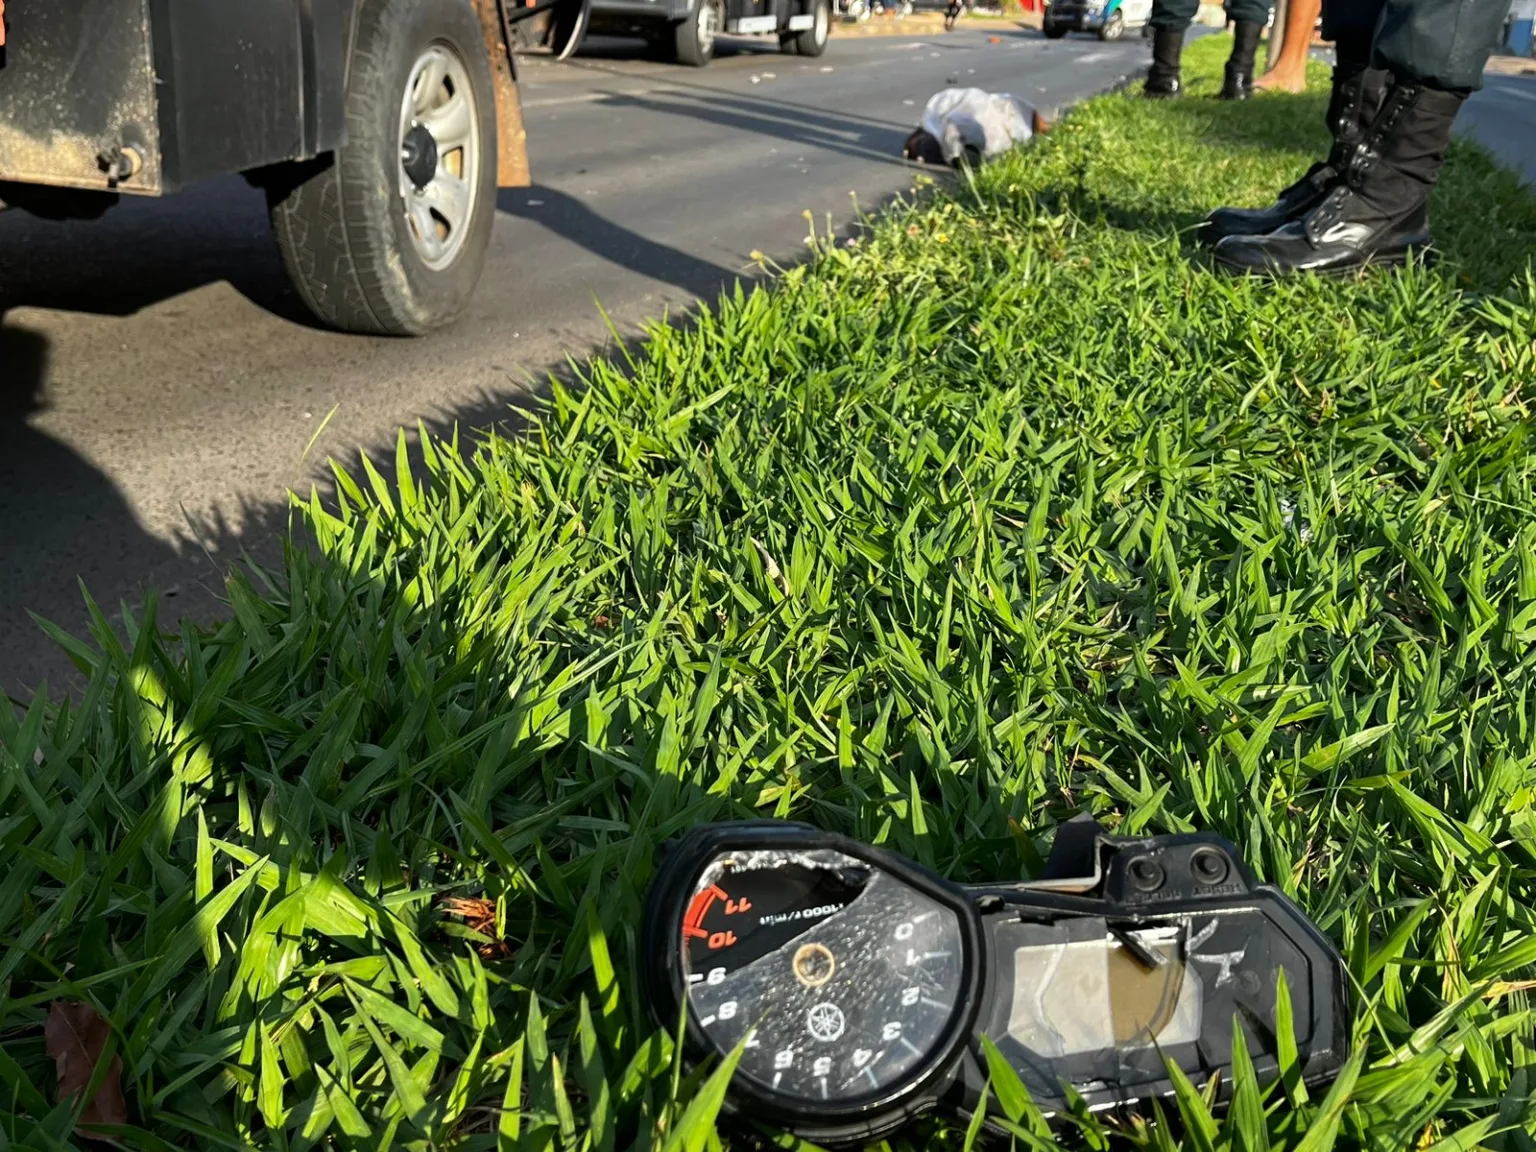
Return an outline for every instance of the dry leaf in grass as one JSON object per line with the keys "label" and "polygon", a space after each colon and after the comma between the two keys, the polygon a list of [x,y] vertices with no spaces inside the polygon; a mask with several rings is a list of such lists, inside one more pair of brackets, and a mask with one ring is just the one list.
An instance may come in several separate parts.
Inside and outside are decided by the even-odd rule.
{"label": "dry leaf in grass", "polygon": [[[89,1003],[53,1001],[45,1027],[46,1049],[56,1063],[57,1099],[61,1101],[86,1090],[111,1036],[111,1027]],[[81,1116],[80,1126],[127,1124],[128,1118],[120,1081],[122,1066],[120,1058],[114,1054],[105,1075]]]}
{"label": "dry leaf in grass", "polygon": [[513,954],[510,945],[498,935],[496,927],[496,903],[481,897],[446,897],[439,900],[438,905],[443,911],[462,920],[469,929],[489,938],[489,942],[478,946],[476,951],[484,959],[503,959]]}

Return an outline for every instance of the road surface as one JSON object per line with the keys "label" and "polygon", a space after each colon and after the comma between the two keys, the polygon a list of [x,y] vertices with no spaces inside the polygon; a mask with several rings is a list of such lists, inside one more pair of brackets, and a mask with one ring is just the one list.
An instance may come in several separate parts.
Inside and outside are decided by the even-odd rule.
{"label": "road surface", "polygon": [[[245,550],[271,563],[289,486],[307,490],[326,453],[350,456],[360,444],[386,459],[400,425],[481,426],[505,414],[509,401],[567,355],[601,351],[607,338],[599,302],[623,330],[716,291],[749,270],[754,248],[785,260],[803,252],[804,210],[848,221],[853,191],[867,207],[911,184],[899,150],[927,97],[950,81],[1016,93],[1049,108],[1087,95],[1140,67],[1147,49],[1139,38],[1108,46],[1076,36],[1057,43],[1002,23],[994,35],[968,30],[937,38],[836,38],[820,60],[781,56],[760,41],[732,41],[705,71],[651,63],[623,41],[595,46],[568,64],[528,60],[522,74],[536,187],[503,193],[485,278],[471,311],[453,330],[416,342],[340,336],[311,327],[283,282],[258,195],[238,179],[215,182],[161,202],[128,202],[94,224],[51,224],[6,212],[0,225],[0,688],[23,696],[45,675],[58,685],[68,667],[27,616],[33,610],[77,632],[85,626],[78,580],[111,612],[147,582],[171,594],[163,613],[207,618],[218,611],[219,569]],[[304,451],[331,410],[336,410],[307,459]]]}
{"label": "road surface", "polygon": [[1523,175],[1526,183],[1536,187],[1536,76],[1498,75],[1490,74],[1485,77],[1484,87],[1469,100],[1458,122],[1458,129],[1477,138]]}

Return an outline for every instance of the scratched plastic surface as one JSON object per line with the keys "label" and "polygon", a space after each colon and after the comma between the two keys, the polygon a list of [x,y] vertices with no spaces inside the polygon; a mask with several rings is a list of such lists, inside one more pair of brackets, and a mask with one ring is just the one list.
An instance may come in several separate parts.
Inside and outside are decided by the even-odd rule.
{"label": "scratched plastic surface", "polygon": [[1059,1057],[1118,1046],[1123,1048],[1189,1043],[1198,1039],[1201,1027],[1203,988],[1199,974],[1180,960],[1180,930],[1172,926],[1131,933],[1148,951],[1163,958],[1163,966],[1147,968],[1115,937],[1021,948],[1014,953],[1015,975],[1013,1007],[1007,1033],[1040,1056]]}
{"label": "scratched plastic surface", "polygon": [[1304,954],[1259,909],[1243,908],[1152,918],[1152,923],[1116,933],[1102,917],[1052,924],[996,924],[999,955],[1003,957],[992,1017],[983,1025],[1022,1074],[1031,1091],[1055,1095],[1064,1081],[1086,1091],[1136,1089],[1163,1079],[1165,1055],[1198,1081],[1230,1060],[1233,1019],[1241,1020],[1250,1052],[1259,1064],[1274,1048],[1274,1019],[1280,973],[1285,972],[1295,1011],[1298,1044],[1311,1040],[1310,972]]}

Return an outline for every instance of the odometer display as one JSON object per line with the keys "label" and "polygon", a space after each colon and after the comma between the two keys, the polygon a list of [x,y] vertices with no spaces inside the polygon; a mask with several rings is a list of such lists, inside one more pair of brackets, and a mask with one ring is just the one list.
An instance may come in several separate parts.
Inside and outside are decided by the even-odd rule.
{"label": "odometer display", "polygon": [[776,1095],[819,1103],[849,1104],[887,1094],[933,1057],[961,1004],[965,969],[961,924],[956,912],[876,867],[834,850],[762,851],[720,853],[703,869],[686,905],[680,943],[692,1017],[720,1051],[729,1052],[745,1037],[748,1041],[738,1072]]}

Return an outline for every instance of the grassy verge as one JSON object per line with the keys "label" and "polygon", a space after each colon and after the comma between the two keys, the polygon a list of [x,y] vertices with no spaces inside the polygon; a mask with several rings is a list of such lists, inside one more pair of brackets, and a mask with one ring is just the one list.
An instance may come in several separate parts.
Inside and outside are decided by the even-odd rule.
{"label": "grassy verge", "polygon": [[[527,437],[489,440],[467,464],[452,445],[428,446],[426,479],[343,473],[341,508],[299,507],[323,559],[293,549],[285,572],[231,585],[232,618],[210,634],[165,634],[147,604],[120,645],[102,620],[92,643],[63,639],[92,678],[79,703],[0,714],[0,1143],[58,1147],[77,1117],[56,1099],[43,1028],[52,1000],[88,1001],[111,1024],[132,1148],[648,1148],[659,1131],[701,1149],[711,1117],[673,1070],[637,999],[636,919],[656,842],[708,817],[790,815],[891,846],[960,879],[1027,876],[1056,823],[1085,807],[1123,831],[1217,828],[1304,905],[1351,960],[1367,1062],[1341,1094],[1211,1127],[1184,1101],[1189,1147],[1529,1148],[1536,892],[1536,471],[1527,396],[1536,382],[1536,289],[1529,275],[1536,205],[1477,151],[1460,149],[1438,197],[1446,265],[1343,284],[1224,281],[1191,262],[1174,232],[1224,198],[1261,199],[1316,148],[1321,96],[1151,106],[1115,96],[1087,105],[1046,142],[981,174],[974,187],[901,210],[764,290],[727,298],[687,333],[659,327],[632,364],[590,366],[582,390],[556,390]],[[958,1149],[964,1135],[930,1122],[902,1146]],[[1111,1144],[1166,1148],[1183,1138],[1170,1128],[1114,1134]],[[1192,50],[1209,83],[1221,44]]]}

